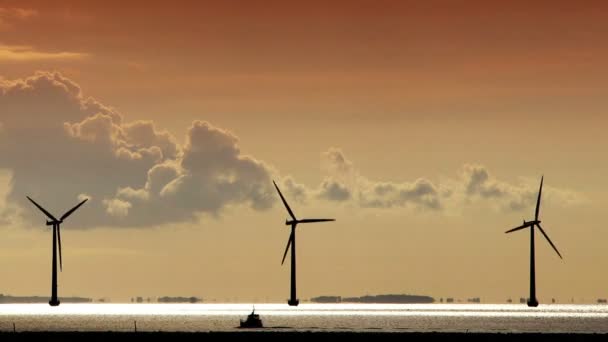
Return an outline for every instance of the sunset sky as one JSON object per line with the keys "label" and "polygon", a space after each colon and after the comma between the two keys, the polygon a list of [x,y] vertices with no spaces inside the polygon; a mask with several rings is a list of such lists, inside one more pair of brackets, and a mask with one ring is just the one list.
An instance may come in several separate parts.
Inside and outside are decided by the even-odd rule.
{"label": "sunset sky", "polygon": [[608,4],[602,1],[460,1],[52,1],[0,1],[0,293],[18,295],[50,294],[51,238],[44,216],[25,199],[28,194],[59,216],[85,197],[91,200],[62,225],[64,271],[59,278],[59,294],[127,301],[133,296],[193,295],[216,301],[283,302],[289,296],[289,267],[279,265],[289,234],[286,212],[271,182],[276,179],[298,217],[336,217],[336,222],[298,227],[298,296],[302,299],[320,295],[352,295],[405,293],[458,298],[481,297],[483,302],[502,302],[528,295],[529,234],[521,231],[507,236],[503,232],[533,218],[540,177],[545,176],[541,217],[543,226],[564,257],[561,261],[541,235],[537,235],[537,292],[540,301],[589,302],[608,297],[606,209],[608,205]]}

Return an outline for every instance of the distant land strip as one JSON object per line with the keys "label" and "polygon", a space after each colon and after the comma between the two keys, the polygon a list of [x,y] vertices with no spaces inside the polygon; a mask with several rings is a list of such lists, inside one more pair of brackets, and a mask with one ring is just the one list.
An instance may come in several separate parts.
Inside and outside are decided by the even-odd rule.
{"label": "distant land strip", "polygon": [[316,341],[320,340],[341,341],[473,341],[532,341],[536,342],[549,341],[604,341],[608,340],[608,334],[578,334],[568,333],[564,334],[550,333],[474,333],[456,332],[452,333],[442,332],[397,332],[310,332],[306,331],[298,332],[282,332],[258,330],[248,330],[235,332],[98,332],[0,332],[0,341],[79,341],[95,342],[102,341],[202,341],[250,341],[254,340],[267,341]]}
{"label": "distant land strip", "polygon": [[[50,297],[46,296],[16,296],[6,295],[0,294],[0,304],[16,304],[29,303],[48,303]],[[90,298],[78,297],[61,297],[60,300],[64,303],[90,303],[94,301]]]}
{"label": "distant land strip", "polygon": [[397,294],[384,294],[380,295],[369,295],[358,297],[325,296],[314,297],[310,299],[311,302],[316,303],[378,303],[382,304],[401,303],[433,303],[436,301],[433,297],[421,295]]}

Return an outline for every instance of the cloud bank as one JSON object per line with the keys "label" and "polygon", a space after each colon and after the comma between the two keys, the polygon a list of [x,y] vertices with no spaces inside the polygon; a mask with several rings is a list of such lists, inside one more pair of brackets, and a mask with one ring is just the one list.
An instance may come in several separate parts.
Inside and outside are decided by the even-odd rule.
{"label": "cloud bank", "polygon": [[[279,202],[271,180],[278,180],[289,201],[304,203],[323,201],[336,206],[343,205],[370,210],[403,209],[426,212],[440,212],[451,206],[483,201],[497,203],[505,210],[521,210],[534,204],[538,185],[530,182],[511,184],[495,179],[483,165],[465,165],[454,179],[441,183],[423,177],[407,182],[396,182],[372,180],[364,176],[339,148],[331,148],[321,154],[324,179],[317,187],[309,187],[288,176],[281,177],[273,167],[241,152],[238,139],[233,133],[203,121],[194,121],[188,129],[184,144],[151,121],[127,122],[117,110],[83,94],[78,84],[56,72],[38,72],[29,77],[15,80],[0,79],[0,170],[4,175],[5,186],[0,185],[0,224],[9,224],[17,219],[33,225],[44,223],[44,217],[25,198],[31,196],[58,216],[84,198],[91,199],[77,214],[71,217],[69,227],[78,228],[103,227],[150,227],[182,222],[197,222],[201,215],[219,217],[227,206],[239,205],[262,211]],[[574,203],[579,198],[574,193],[547,187],[546,194],[551,199],[564,204]]]}
{"label": "cloud bank", "polygon": [[[298,197],[301,202],[306,202],[310,197],[362,208],[388,209],[393,208],[408,208],[414,211],[423,211],[440,212],[450,208],[461,208],[474,203],[484,203],[497,208],[502,211],[519,211],[533,208],[538,194],[538,180],[523,179],[515,185],[494,178],[485,166],[478,164],[465,164],[453,177],[449,178],[443,183],[435,182],[423,177],[410,182],[395,182],[371,180],[360,174],[355,165],[339,148],[331,148],[321,154],[321,158],[326,174],[325,178],[317,189],[299,188]],[[580,203],[582,199],[579,194],[545,185],[542,197],[560,205],[566,206]]]}
{"label": "cloud bank", "polygon": [[424,178],[420,178],[412,182],[395,182],[373,181],[360,174],[353,164],[339,148],[331,148],[322,154],[322,164],[328,174],[317,192],[316,197],[338,202],[352,202],[362,208],[381,208],[408,207],[425,210],[441,210],[443,197],[439,186]]}
{"label": "cloud bank", "polygon": [[[59,214],[72,206],[80,195],[85,194],[93,199],[74,218],[78,227],[105,226],[146,226],[193,220],[200,214],[218,215],[225,206],[232,204],[245,204],[257,210],[269,208],[275,199],[271,183],[270,168],[263,163],[240,152],[237,137],[204,121],[195,121],[189,129],[185,146],[180,146],[172,135],[160,129],[151,121],[124,122],[123,116],[113,108],[103,105],[93,98],[85,97],[78,85],[58,73],[39,72],[29,78],[12,81],[0,81],[0,156],[0,168],[10,170],[12,175],[7,201],[29,209],[25,196],[30,195]],[[28,217],[42,218],[28,210]]]}

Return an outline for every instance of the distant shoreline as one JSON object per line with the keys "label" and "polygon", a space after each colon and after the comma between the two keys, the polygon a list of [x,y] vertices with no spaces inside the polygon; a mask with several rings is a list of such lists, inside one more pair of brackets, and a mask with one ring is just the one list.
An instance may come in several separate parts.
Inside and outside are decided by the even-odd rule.
{"label": "distant shoreline", "polygon": [[379,304],[427,304],[434,303],[435,299],[432,297],[424,295],[398,294],[381,294],[379,295],[368,295],[357,297],[327,296],[314,297],[310,299],[310,303],[356,303]]}
{"label": "distant shoreline", "polygon": [[335,341],[379,341],[468,341],[553,341],[606,341],[608,334],[578,334],[568,333],[564,334],[550,333],[469,333],[459,332],[455,333],[437,332],[424,333],[420,332],[314,332],[305,331],[299,332],[281,332],[262,330],[246,330],[237,332],[100,332],[0,332],[0,341],[35,341],[39,340],[54,341],[84,341],[91,342],[112,340],[113,342],[120,341],[212,341],[216,340],[241,341],[261,340],[266,341],[309,341],[313,339],[325,339]]}
{"label": "distant shoreline", "polygon": [[[16,296],[0,294],[0,304],[34,304],[49,303],[49,296]],[[64,303],[93,303],[93,299],[84,297],[60,297],[60,301]]]}

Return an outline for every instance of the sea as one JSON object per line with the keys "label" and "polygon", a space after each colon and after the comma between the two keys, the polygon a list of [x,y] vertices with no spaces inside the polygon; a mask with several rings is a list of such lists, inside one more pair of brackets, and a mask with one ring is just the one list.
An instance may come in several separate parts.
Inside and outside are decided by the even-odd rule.
{"label": "sea", "polygon": [[240,331],[239,322],[255,309],[255,313],[260,315],[264,325],[264,330],[273,331],[367,332],[475,332],[498,333],[546,332],[559,333],[608,333],[608,305],[582,305],[542,304],[534,309],[522,304],[301,304],[297,307],[291,307],[285,304],[75,304],[65,303],[56,308],[43,304],[0,304],[0,331],[114,331],[118,332],[139,331],[190,332],[229,331]]}

